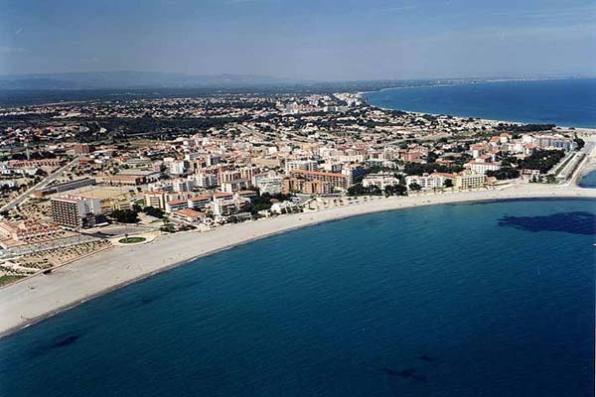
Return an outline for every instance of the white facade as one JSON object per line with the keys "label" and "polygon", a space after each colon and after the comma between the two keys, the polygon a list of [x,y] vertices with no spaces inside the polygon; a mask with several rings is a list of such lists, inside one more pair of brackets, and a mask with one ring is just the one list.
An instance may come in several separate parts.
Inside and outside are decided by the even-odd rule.
{"label": "white facade", "polygon": [[388,186],[392,186],[398,184],[399,184],[399,180],[392,174],[370,174],[363,178],[362,182],[362,186],[365,187],[376,186],[383,190]]}
{"label": "white facade", "polygon": [[271,177],[258,178],[256,184],[261,194],[267,193],[271,195],[279,194],[282,192],[283,178],[276,176]]}
{"label": "white facade", "polygon": [[288,175],[292,170],[301,170],[314,171],[318,169],[318,162],[314,160],[291,160],[286,162],[285,167],[285,171]]}

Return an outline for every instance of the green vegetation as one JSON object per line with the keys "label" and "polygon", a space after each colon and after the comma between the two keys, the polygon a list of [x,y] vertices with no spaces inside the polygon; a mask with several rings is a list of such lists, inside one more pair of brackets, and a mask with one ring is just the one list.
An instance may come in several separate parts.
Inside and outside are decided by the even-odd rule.
{"label": "green vegetation", "polygon": [[268,193],[263,193],[263,194],[255,197],[251,199],[251,213],[254,215],[263,210],[267,210],[271,208],[272,204],[273,204],[271,200],[275,199],[279,201],[285,201],[290,199],[293,195],[289,195],[279,194],[271,195]]}
{"label": "green vegetation", "polygon": [[519,132],[529,132],[550,131],[557,126],[554,124],[534,124],[518,125],[499,123],[496,129],[500,131]]}
{"label": "green vegetation", "polygon": [[361,183],[358,183],[348,188],[348,195],[350,196],[373,195],[381,195],[382,193],[381,189],[379,187],[375,186],[364,187]]}
{"label": "green vegetation", "polygon": [[123,223],[137,223],[139,220],[137,214],[138,213],[134,211],[129,209],[124,209],[126,210],[114,210],[110,215],[112,218],[118,222]]}
{"label": "green vegetation", "polygon": [[385,191],[385,195],[388,196],[395,195],[399,196],[403,196],[407,195],[407,189],[405,185],[401,184],[396,184],[398,185],[392,185],[386,186]]}
{"label": "green vegetation", "polygon": [[126,237],[121,239],[117,242],[124,244],[131,244],[138,243],[146,241],[146,238],[142,237]]}
{"label": "green vegetation", "polygon": [[414,183],[409,184],[409,189],[415,191],[420,191],[422,187],[418,184],[414,182]]}
{"label": "green vegetation", "polygon": [[459,165],[449,166],[433,163],[428,164],[414,163],[410,162],[405,164],[404,168],[404,172],[408,175],[416,175],[420,176],[424,174],[430,174],[434,172],[453,173],[462,171],[463,167]]}
{"label": "green vegetation", "polygon": [[499,180],[514,179],[519,177],[520,173],[518,170],[510,167],[502,167],[501,169],[494,171],[488,171],[486,172],[486,176],[491,177],[495,177]]}
{"label": "green vegetation", "polygon": [[175,227],[166,216],[163,219],[163,224],[160,228],[160,231],[168,233],[174,233],[176,232],[176,228]]}
{"label": "green vegetation", "polygon": [[152,216],[161,219],[164,217],[164,211],[158,208],[157,208],[150,206],[146,206],[148,207],[144,207],[142,211],[146,214],[150,216]]}
{"label": "green vegetation", "polygon": [[1,276],[0,277],[0,286],[6,285],[22,278],[26,276],[20,275],[3,275]]}
{"label": "green vegetation", "polygon": [[386,186],[383,192],[378,186],[363,187],[362,184],[355,184],[348,189],[348,196],[374,195],[380,195],[384,194],[385,196],[400,195],[407,195],[407,189],[405,185],[399,184]]}
{"label": "green vegetation", "polygon": [[539,170],[542,174],[546,173],[553,167],[565,156],[565,152],[561,150],[535,150],[531,155],[524,159],[519,162],[519,168],[524,169],[532,169]]}

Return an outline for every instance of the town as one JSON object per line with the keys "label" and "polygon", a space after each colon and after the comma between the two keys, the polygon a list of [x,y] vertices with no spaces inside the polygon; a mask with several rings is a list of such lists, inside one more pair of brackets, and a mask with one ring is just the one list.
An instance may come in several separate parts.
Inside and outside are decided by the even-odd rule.
{"label": "town", "polygon": [[586,140],[590,131],[551,125],[506,123],[487,120],[386,110],[368,105],[364,95],[357,93],[326,93],[315,95],[274,94],[270,95],[225,94],[194,98],[133,99],[128,101],[105,100],[0,108],[0,248],[0,286],[39,273],[49,274],[55,268],[117,245],[148,243],[165,234],[185,232],[206,233],[222,225],[303,212],[313,212],[398,196],[432,195],[495,189],[518,184],[563,184],[570,180],[588,156],[592,144]]}

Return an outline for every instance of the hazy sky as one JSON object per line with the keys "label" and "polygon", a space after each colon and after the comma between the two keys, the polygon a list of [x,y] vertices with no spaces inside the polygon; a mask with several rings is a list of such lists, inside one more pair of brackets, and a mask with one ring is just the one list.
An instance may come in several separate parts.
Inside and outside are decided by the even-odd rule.
{"label": "hazy sky", "polygon": [[397,78],[523,76],[562,74],[596,75],[596,1],[534,0],[449,0],[445,1],[329,0],[62,0],[0,0],[0,74],[93,71],[136,70],[210,74],[231,73],[254,74],[299,79],[331,80]]}

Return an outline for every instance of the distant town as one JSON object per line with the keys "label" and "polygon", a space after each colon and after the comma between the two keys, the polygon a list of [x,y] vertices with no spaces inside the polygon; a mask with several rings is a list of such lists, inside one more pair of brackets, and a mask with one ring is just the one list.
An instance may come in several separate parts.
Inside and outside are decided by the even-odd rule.
{"label": "distant town", "polygon": [[57,267],[117,245],[146,243],[167,234],[193,231],[206,233],[223,225],[304,212],[313,212],[396,196],[423,196],[495,189],[522,184],[563,184],[572,179],[591,151],[590,131],[549,125],[527,125],[478,119],[404,112],[373,107],[359,93],[250,95],[228,93],[197,98],[175,98],[90,101],[0,108],[0,286],[41,272],[48,274]]}

